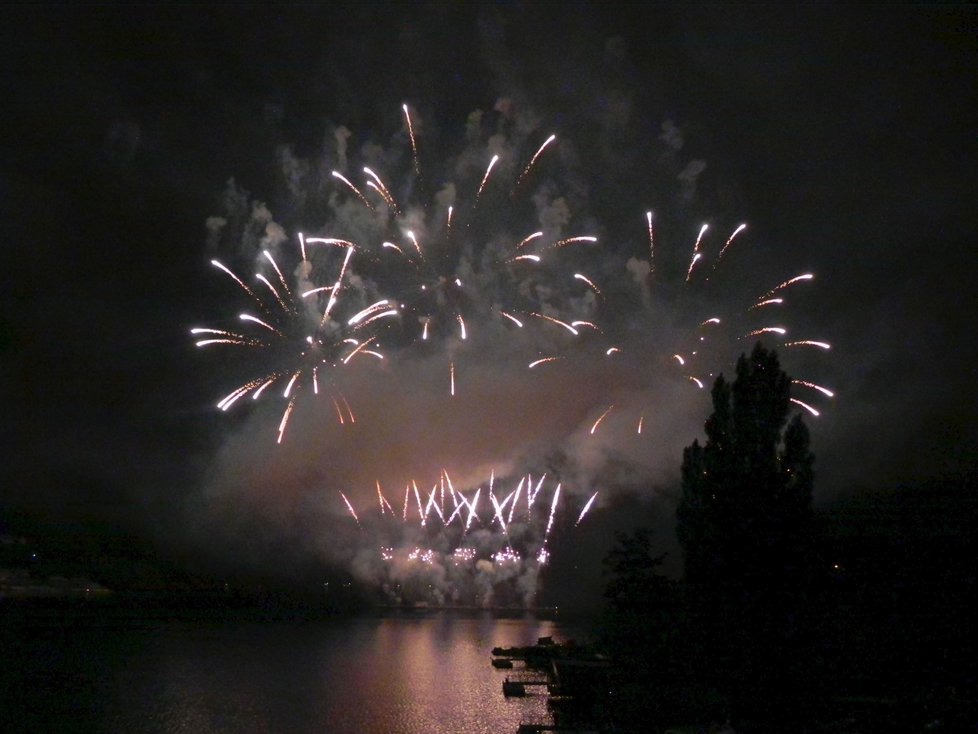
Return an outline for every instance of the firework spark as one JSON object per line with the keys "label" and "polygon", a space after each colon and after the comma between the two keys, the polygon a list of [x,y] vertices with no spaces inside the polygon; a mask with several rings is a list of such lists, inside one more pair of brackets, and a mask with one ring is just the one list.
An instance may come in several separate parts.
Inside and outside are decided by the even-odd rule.
{"label": "firework spark", "polygon": [[610,413],[614,406],[615,405],[610,405],[594,422],[590,430],[590,434],[593,435],[596,431],[598,427],[606,416]]}
{"label": "firework spark", "polygon": [[409,111],[408,105],[405,103],[402,108],[405,118],[413,155],[415,173],[420,176],[420,167],[418,157],[418,153],[416,141]]}
{"label": "firework spark", "polygon": [[493,168],[499,159],[499,155],[493,155],[493,156],[489,163],[478,189],[475,199],[475,205],[477,205]]}
{"label": "firework spark", "polygon": [[[645,277],[635,281],[641,290],[642,308],[636,313],[649,319],[650,347],[667,355],[682,377],[699,389],[705,389],[705,375],[713,377],[731,366],[737,354],[743,350],[742,342],[762,337],[775,339],[783,347],[810,346],[828,350],[828,343],[808,340],[784,341],[788,327],[751,323],[761,309],[785,305],[784,290],[797,284],[814,279],[814,273],[804,273],[788,279],[751,300],[741,299],[732,289],[733,281],[725,281],[720,262],[748,228],[746,224],[737,225],[714,257],[707,279],[693,277],[707,257],[706,236],[709,227],[705,224],[699,228],[688,264],[682,272],[683,290],[676,285]],[[661,255],[662,249],[653,226],[655,220],[651,211],[646,211],[644,223],[648,239],[648,274],[655,265],[653,258]],[[696,317],[694,310],[707,303],[724,304],[724,311],[708,318]],[[635,431],[639,435],[647,432],[646,412],[637,405]],[[796,384],[816,390],[826,397],[831,397],[808,381],[800,380]],[[745,302],[730,312],[733,296]],[[662,334],[676,335],[672,343],[662,341]],[[658,314],[668,315],[668,320],[659,319]],[[633,343],[631,353],[639,351]]]}
{"label": "firework spark", "polygon": [[574,278],[582,281],[588,285],[596,294],[601,295],[601,290],[596,286],[592,280],[580,273],[575,273]]}
{"label": "firework spark", "polygon": [[653,218],[653,211],[649,210],[646,214],[648,229],[649,251],[649,273],[650,275],[654,274],[655,268],[654,245]]}
{"label": "firework spark", "polygon": [[574,525],[576,527],[578,526],[591,507],[598,495],[598,493],[596,490],[591,496],[585,504]]}
{"label": "firework spark", "polygon": [[561,357],[553,356],[538,359],[528,364],[529,369],[532,369],[542,364],[543,364],[559,360]]}
{"label": "firework spark", "polygon": [[798,341],[786,342],[781,346],[787,347],[804,346],[813,346],[825,350],[830,350],[832,346],[828,343],[819,341],[805,340]]}
{"label": "firework spark", "polygon": [[737,236],[739,234],[747,228],[747,224],[743,223],[738,226],[729,237],[721,249],[714,263],[713,269],[714,271],[718,267],[723,256],[734,240]]}
{"label": "firework spark", "polygon": [[770,298],[780,291],[798,282],[813,280],[815,274],[809,273],[805,273],[794,277],[783,282],[763,295],[760,299],[768,299]]}
{"label": "firework spark", "polygon": [[352,505],[347,497],[343,492],[339,492],[349,512],[353,518],[356,522],[359,527],[360,524],[359,519]]}
{"label": "firework spark", "polygon": [[810,413],[812,416],[817,417],[820,415],[819,411],[810,405],[800,400],[794,398],[790,398],[790,401],[800,406]]}
{"label": "firework spark", "polygon": [[357,187],[348,179],[343,175],[337,171],[333,170],[330,175],[339,180],[347,186],[363,203],[365,205],[373,211],[374,207],[369,201]]}
{"label": "firework spark", "polygon": [[822,386],[803,380],[794,379],[791,383],[801,385],[815,390],[821,393],[827,397],[832,398],[836,395],[834,392]]}
{"label": "firework spark", "polygon": [[548,146],[556,140],[556,134],[551,134],[535,153],[518,178],[515,185],[514,190],[519,187],[528,174],[539,157]]}

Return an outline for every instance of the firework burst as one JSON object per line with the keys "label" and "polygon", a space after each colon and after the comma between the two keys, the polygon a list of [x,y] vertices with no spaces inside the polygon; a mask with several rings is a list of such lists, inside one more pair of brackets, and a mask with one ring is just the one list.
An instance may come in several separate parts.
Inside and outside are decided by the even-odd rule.
{"label": "firework burst", "polygon": [[[423,137],[418,134],[418,117],[405,104],[403,121],[410,143],[410,166],[405,156],[389,155],[390,165],[365,161],[331,172],[333,208],[347,214],[332,223],[329,242],[352,246],[363,256],[358,266],[366,301],[388,298],[400,314],[399,348],[413,344],[428,352],[445,349],[451,356],[465,344],[478,340],[478,331],[488,329],[495,334],[522,331],[532,325],[532,336],[511,334],[512,344],[526,346],[539,356],[551,345],[560,345],[582,332],[575,323],[597,331],[592,319],[602,290],[586,273],[575,272],[571,265],[594,256],[581,256],[576,250],[598,251],[598,236],[586,231],[572,231],[577,224],[565,201],[549,187],[532,198],[522,195],[542,167],[556,168],[557,136],[552,134],[534,149],[527,140],[502,150],[496,138],[471,137],[461,153],[428,167]],[[454,361],[449,370],[451,395],[455,394],[457,376]]]}
{"label": "firework burst", "polygon": [[[775,286],[744,296],[740,280],[753,280],[740,273],[737,278],[727,278],[725,271],[741,248],[746,248],[746,224],[740,224],[724,239],[711,242],[709,225],[700,226],[694,239],[689,259],[680,271],[675,261],[670,265],[655,262],[663,255],[652,212],[647,212],[645,221],[649,246],[648,259],[632,259],[630,268],[640,295],[641,306],[632,308],[626,320],[628,329],[605,354],[611,360],[628,360],[630,349],[646,367],[650,358],[661,362],[664,375],[672,374],[695,390],[704,390],[720,372],[729,370],[739,354],[749,350],[749,343],[762,338],[786,349],[812,347],[829,350],[827,342],[793,339],[793,329],[785,321],[792,292],[811,283],[815,278],[814,273],[804,273],[784,280]],[[635,432],[640,435],[648,424],[649,416],[662,415],[662,405],[633,405],[634,411],[621,411],[635,421]],[[834,398],[834,391],[806,380],[793,380],[793,387],[821,400]],[[614,417],[607,405],[590,426],[590,434],[596,433]],[[821,412],[798,395],[791,401],[814,418]],[[706,265],[711,251],[715,253],[712,265]]]}
{"label": "firework burst", "polygon": [[[352,246],[300,236],[301,258],[294,268],[295,282],[290,285],[278,260],[267,250],[263,251],[259,266],[265,265],[266,272],[258,271],[253,275],[258,284],[250,288],[243,278],[221,262],[213,259],[212,264],[234,282],[254,311],[239,313],[236,327],[198,327],[191,329],[196,346],[232,348],[244,353],[243,359],[260,373],[235,388],[216,404],[226,412],[245,397],[280,396],[286,403],[277,431],[277,442],[281,443],[297,400],[301,394],[327,394],[334,405],[339,423],[355,423],[355,416],[345,396],[335,388],[333,376],[337,369],[365,359],[384,359],[379,349],[378,327],[381,321],[397,314],[397,310],[384,298],[359,309],[350,315],[343,296],[347,289],[345,280],[353,253]],[[316,246],[328,248],[334,252],[320,253]],[[316,284],[311,278],[325,278],[325,284]]]}

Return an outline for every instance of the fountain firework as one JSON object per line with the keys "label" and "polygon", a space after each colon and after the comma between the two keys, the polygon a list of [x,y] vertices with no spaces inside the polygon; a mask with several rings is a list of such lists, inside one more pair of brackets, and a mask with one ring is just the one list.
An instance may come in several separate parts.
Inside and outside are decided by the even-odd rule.
{"label": "fountain firework", "polygon": [[[389,602],[484,606],[533,604],[541,573],[549,560],[548,542],[558,514],[567,500],[561,501],[561,484],[527,473],[514,482],[498,482],[492,473],[487,483],[463,491],[456,489],[447,471],[442,470],[438,481],[423,491],[414,480],[405,484],[403,510],[398,514],[378,482],[376,504],[356,510],[342,491],[337,494],[346,513],[358,530],[354,537],[362,544],[354,567],[361,578],[384,591]],[[579,525],[596,498],[595,492],[580,512],[573,527]]]}

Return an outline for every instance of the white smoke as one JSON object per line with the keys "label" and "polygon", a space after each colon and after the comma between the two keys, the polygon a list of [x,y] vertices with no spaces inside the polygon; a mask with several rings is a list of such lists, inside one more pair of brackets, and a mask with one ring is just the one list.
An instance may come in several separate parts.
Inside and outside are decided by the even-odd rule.
{"label": "white smoke", "polygon": [[699,177],[707,167],[706,161],[695,159],[688,163],[678,175],[677,178],[681,186],[682,196],[685,200],[690,201],[696,197],[697,183]]}

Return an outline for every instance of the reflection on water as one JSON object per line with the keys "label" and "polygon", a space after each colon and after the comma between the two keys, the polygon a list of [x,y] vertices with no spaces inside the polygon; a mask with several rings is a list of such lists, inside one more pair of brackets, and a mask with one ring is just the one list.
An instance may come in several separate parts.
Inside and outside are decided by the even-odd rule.
{"label": "reflection on water", "polygon": [[45,624],[5,628],[0,703],[5,725],[13,721],[13,731],[87,731],[141,733],[355,732],[360,733],[515,732],[519,724],[549,722],[545,695],[506,700],[500,690],[505,673],[490,666],[491,647],[529,644],[548,634],[562,640],[573,635],[555,622],[531,619],[494,619],[488,614],[464,617],[441,612],[424,616],[350,620],[341,622],[160,622],[149,624],[126,620],[107,623],[66,618]]}

